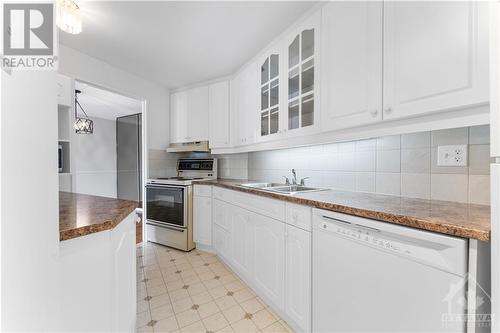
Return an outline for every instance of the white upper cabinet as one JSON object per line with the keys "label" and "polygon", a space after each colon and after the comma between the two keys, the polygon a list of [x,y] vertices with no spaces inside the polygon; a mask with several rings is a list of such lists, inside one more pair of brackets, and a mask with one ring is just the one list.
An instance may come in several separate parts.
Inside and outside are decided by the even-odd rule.
{"label": "white upper cabinet", "polygon": [[330,2],[322,8],[322,99],[321,127],[322,131],[358,126],[382,120],[382,57],[383,7],[382,2]]}
{"label": "white upper cabinet", "polygon": [[448,2],[406,2],[392,1],[384,3],[384,119],[399,118],[469,106],[488,102],[488,21],[487,2],[464,2],[460,1]]}
{"label": "white upper cabinet", "polygon": [[230,146],[230,110],[229,105],[230,101],[229,92],[229,81],[224,81],[209,85],[209,142],[210,148],[221,148]]}
{"label": "white upper cabinet", "polygon": [[171,143],[203,141],[208,141],[208,133],[209,107],[208,86],[203,86],[171,94]]}
{"label": "white upper cabinet", "polygon": [[209,118],[208,101],[208,86],[203,86],[188,90],[187,100],[188,122],[188,141],[208,141],[208,126],[207,126]]}
{"label": "white upper cabinet", "polygon": [[319,72],[320,68],[319,64],[321,11],[319,11],[297,26],[294,30],[284,41],[285,52],[284,81],[286,117],[285,118],[286,124],[284,130],[288,132],[288,136],[295,134],[300,135],[315,131],[318,127],[319,121],[318,116],[319,104]]}
{"label": "white upper cabinet", "polygon": [[237,76],[237,85],[238,89],[237,98],[237,132],[235,145],[247,145],[255,142],[257,124],[255,115],[255,111],[258,107],[258,99],[259,95],[257,82],[258,78],[258,69],[256,69],[256,63],[249,63]]}
{"label": "white upper cabinet", "polygon": [[172,143],[187,142],[188,132],[187,125],[188,127],[187,112],[187,92],[183,91],[184,92],[180,92],[172,94],[170,98],[170,139]]}
{"label": "white upper cabinet", "polygon": [[280,88],[283,82],[282,67],[282,56],[279,46],[264,54],[259,63],[260,67],[260,79],[259,117],[259,134],[260,140],[267,140],[274,137],[278,134],[282,133],[282,108],[284,104],[282,101],[282,92]]}

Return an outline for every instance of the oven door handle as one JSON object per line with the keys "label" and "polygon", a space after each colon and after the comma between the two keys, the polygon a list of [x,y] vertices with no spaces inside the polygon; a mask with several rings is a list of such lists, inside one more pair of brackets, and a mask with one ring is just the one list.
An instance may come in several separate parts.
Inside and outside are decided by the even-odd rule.
{"label": "oven door handle", "polygon": [[160,189],[164,189],[178,191],[183,191],[185,187],[186,186],[181,186],[171,185],[156,183],[149,183],[145,185],[146,189],[151,188]]}
{"label": "oven door handle", "polygon": [[153,225],[155,226],[169,229],[181,232],[184,232],[186,229],[178,227],[176,227],[160,223],[154,222],[149,220],[145,223],[148,224]]}

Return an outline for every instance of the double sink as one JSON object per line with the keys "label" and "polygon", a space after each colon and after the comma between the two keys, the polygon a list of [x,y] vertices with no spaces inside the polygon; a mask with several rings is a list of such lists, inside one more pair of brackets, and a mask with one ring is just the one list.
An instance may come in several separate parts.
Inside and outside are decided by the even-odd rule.
{"label": "double sink", "polygon": [[300,193],[312,192],[328,190],[327,189],[308,187],[304,185],[295,184],[289,185],[290,184],[271,183],[264,182],[260,183],[251,183],[241,184],[240,186],[254,189],[258,190],[278,193],[292,195]]}

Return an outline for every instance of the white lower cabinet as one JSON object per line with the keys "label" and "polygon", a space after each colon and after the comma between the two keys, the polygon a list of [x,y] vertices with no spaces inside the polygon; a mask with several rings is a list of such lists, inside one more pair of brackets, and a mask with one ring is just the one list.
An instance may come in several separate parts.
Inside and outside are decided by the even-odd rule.
{"label": "white lower cabinet", "polygon": [[286,225],[286,255],[285,278],[285,313],[297,323],[303,331],[311,331],[311,295],[312,291],[311,286],[311,232],[309,232],[293,226]]}
{"label": "white lower cabinet", "polygon": [[254,261],[254,282],[259,289],[263,292],[265,297],[282,309],[284,308],[284,282],[285,277],[284,273],[285,267],[285,223],[259,215],[257,215],[254,222],[254,228],[253,243],[255,260]]}
{"label": "white lower cabinet", "polygon": [[226,259],[230,259],[231,247],[231,236],[229,232],[223,229],[219,226],[215,226],[214,231],[214,243],[217,253]]}
{"label": "white lower cabinet", "polygon": [[214,228],[214,240],[213,244],[217,253],[227,260],[231,259],[231,248],[232,244],[231,239],[231,225],[232,227],[231,218],[231,206],[225,202],[215,199],[213,201],[213,208],[212,213]]}
{"label": "white lower cabinet", "polygon": [[193,210],[193,239],[195,243],[207,246],[212,246],[212,197],[194,196],[193,201],[194,201]]}
{"label": "white lower cabinet", "polygon": [[[306,206],[287,204],[286,209],[286,214],[279,214],[280,219],[272,218],[261,214],[269,211],[264,209],[261,201],[265,198],[247,194],[248,200],[241,200],[239,192],[213,187],[212,216],[214,227],[214,238],[213,245],[218,255],[236,271],[255,291],[262,298],[290,324],[296,331],[307,332],[311,331],[311,237],[310,226],[311,208]],[[268,199],[276,204],[285,204],[277,200]]]}
{"label": "white lower cabinet", "polygon": [[232,244],[232,249],[231,256],[232,262],[241,273],[248,277],[252,276],[252,269],[254,256],[252,238],[254,224],[252,213],[236,206],[232,207],[232,234],[231,238]]}

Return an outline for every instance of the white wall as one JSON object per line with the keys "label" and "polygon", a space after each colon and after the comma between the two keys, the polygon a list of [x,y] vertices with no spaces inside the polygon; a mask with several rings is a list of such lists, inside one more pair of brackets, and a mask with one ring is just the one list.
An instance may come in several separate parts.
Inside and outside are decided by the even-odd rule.
{"label": "white wall", "polygon": [[73,192],[87,194],[116,198],[117,194],[117,176],[116,165],[117,161],[116,146],[116,122],[113,120],[97,118],[92,118],[94,125],[94,132],[92,135],[76,134],[72,136],[72,154]]}
{"label": "white wall", "polygon": [[[169,143],[169,93],[167,89],[163,87],[117,68],[109,64],[60,44],[59,53],[60,60],[59,67],[59,72],[67,76],[94,84],[125,95],[134,98],[147,101],[147,114],[142,116],[146,124],[148,135],[146,139],[146,148],[151,149],[162,150],[166,149]],[[144,155],[147,159],[149,153],[144,151]],[[156,171],[149,169],[149,173],[153,173]]]}
{"label": "white wall", "polygon": [[[369,139],[306,147],[249,153],[248,162],[249,178],[255,180],[283,182],[283,175],[290,177],[290,168],[297,168],[297,178],[310,177],[306,184],[316,186],[350,191],[367,192],[417,198],[481,204],[490,204],[489,193],[489,125],[433,131],[387,136]],[[469,165],[465,167],[445,167],[437,166],[437,145],[469,144]]]}
{"label": "white wall", "polygon": [[59,253],[57,141],[58,130],[56,92],[56,72],[40,70],[26,70],[7,74],[0,70],[1,82],[1,112],[0,116],[1,152],[0,174],[1,194],[0,198],[1,258],[1,331],[57,331],[60,316],[59,273],[58,259]]}

